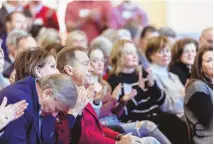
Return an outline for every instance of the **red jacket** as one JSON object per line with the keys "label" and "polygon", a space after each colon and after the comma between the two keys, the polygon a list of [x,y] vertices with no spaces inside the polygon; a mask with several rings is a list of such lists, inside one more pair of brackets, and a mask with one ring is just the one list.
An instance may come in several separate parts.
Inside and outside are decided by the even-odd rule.
{"label": "red jacket", "polygon": [[119,133],[112,130],[100,124],[100,123],[93,108],[90,103],[85,107],[85,108],[83,111],[83,116],[81,120],[81,135],[80,139],[79,144],[115,144],[115,140],[114,140]]}
{"label": "red jacket", "polygon": [[[36,14],[35,13],[34,20],[38,19],[42,19],[44,26],[48,28],[53,28],[57,30],[59,30],[58,18],[57,17],[55,10],[50,8],[43,5],[41,10],[37,13]],[[29,6],[28,4],[25,8],[25,10],[29,10]]]}

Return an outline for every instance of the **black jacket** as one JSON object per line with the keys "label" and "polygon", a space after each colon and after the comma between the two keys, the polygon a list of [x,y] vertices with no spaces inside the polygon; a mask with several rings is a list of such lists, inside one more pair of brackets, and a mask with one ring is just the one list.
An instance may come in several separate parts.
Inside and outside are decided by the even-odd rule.
{"label": "black jacket", "polygon": [[185,64],[179,63],[175,63],[175,64],[171,66],[169,71],[177,75],[178,75],[179,78],[183,85],[185,85],[188,78],[189,80],[191,73],[190,74],[189,69]]}

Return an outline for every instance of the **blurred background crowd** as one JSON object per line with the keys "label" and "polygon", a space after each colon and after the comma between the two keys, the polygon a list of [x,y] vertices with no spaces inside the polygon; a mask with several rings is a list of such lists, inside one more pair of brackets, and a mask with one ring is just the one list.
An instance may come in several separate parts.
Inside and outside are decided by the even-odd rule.
{"label": "blurred background crowd", "polygon": [[[147,0],[131,1],[133,0],[101,1],[56,0],[14,1],[1,1],[0,10],[0,42],[1,46],[0,53],[0,90],[27,76],[38,78],[47,75],[58,73],[66,73],[74,77],[74,83],[82,85],[77,79],[88,74],[82,74],[84,70],[91,75],[96,94],[91,104],[100,123],[116,131],[126,133],[130,132],[134,135],[139,137],[150,136],[154,137],[161,143],[185,144],[191,140],[197,143],[211,144],[212,138],[212,121],[213,105],[212,101],[213,71],[212,65],[213,37],[213,1],[185,1]],[[86,67],[75,69],[73,63],[76,59]],[[87,135],[82,134],[79,142]],[[82,60],[89,59],[88,63]],[[204,129],[201,133],[199,128]],[[78,53],[79,51],[85,54]]]}

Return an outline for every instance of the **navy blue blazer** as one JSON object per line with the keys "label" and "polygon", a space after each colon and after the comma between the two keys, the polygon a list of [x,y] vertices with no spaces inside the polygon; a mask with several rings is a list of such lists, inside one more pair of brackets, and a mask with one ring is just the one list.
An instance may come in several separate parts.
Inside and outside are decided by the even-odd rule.
{"label": "navy blue blazer", "polygon": [[14,63],[13,63],[4,71],[3,72],[3,76],[7,78],[10,78],[10,76],[14,69]]}
{"label": "navy blue blazer", "polygon": [[[26,78],[15,83],[5,88],[1,91],[0,92],[0,102],[2,101],[4,96],[6,96],[8,100],[8,104],[12,104],[21,100],[26,100],[29,104],[27,109],[25,111],[23,116],[16,120],[10,123],[5,127],[3,135],[0,138],[0,144],[54,144],[55,142],[55,127],[56,119],[51,115],[47,115],[42,118],[41,130],[40,132],[39,123],[39,115],[40,107],[38,101],[38,97],[35,83],[36,79],[31,77],[26,77]],[[68,119],[70,124],[70,128],[72,128],[75,121],[75,118],[71,115],[69,115]]]}
{"label": "navy blue blazer", "polygon": [[[0,138],[0,144],[55,144],[56,140],[56,132],[55,128],[56,124],[56,119],[51,115],[52,114],[48,115],[42,117],[41,129],[39,125],[39,121],[40,115],[39,116],[40,107],[38,101],[38,97],[36,89],[36,79],[31,77],[26,77],[26,78],[19,81],[5,88],[1,91],[0,92],[0,102],[2,102],[4,96],[6,96],[8,100],[8,104],[12,104],[17,102],[21,100],[26,100],[29,104],[27,109],[25,111],[23,116],[16,120],[10,123],[5,127],[3,135]],[[75,122],[75,119],[73,115],[72,115],[67,114],[66,118],[69,122],[69,128],[72,129]]]}

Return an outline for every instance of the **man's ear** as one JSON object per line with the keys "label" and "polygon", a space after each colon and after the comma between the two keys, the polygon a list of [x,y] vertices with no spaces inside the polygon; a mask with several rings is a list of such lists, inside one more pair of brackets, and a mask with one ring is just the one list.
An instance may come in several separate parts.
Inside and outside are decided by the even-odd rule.
{"label": "man's ear", "polygon": [[73,67],[68,65],[65,65],[64,68],[65,73],[69,75],[73,75]]}
{"label": "man's ear", "polygon": [[43,90],[42,95],[43,100],[44,99],[48,97],[49,96],[53,95],[53,90],[50,88],[46,88],[48,89]]}

